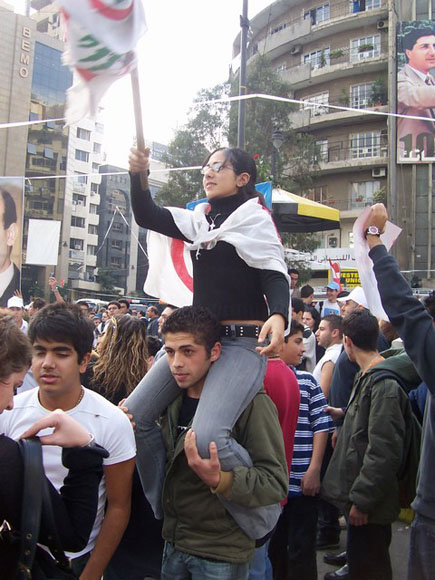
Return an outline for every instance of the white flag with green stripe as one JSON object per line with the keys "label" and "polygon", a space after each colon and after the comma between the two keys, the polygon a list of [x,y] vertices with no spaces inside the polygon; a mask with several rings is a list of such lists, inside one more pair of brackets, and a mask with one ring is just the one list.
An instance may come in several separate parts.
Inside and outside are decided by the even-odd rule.
{"label": "white flag with green stripe", "polygon": [[66,114],[67,124],[77,122],[88,114],[95,115],[99,101],[111,84],[136,66],[135,48],[139,39],[146,31],[145,17],[142,0],[58,0],[68,28],[68,45],[65,55],[65,62],[76,71],[74,86],[69,90]]}

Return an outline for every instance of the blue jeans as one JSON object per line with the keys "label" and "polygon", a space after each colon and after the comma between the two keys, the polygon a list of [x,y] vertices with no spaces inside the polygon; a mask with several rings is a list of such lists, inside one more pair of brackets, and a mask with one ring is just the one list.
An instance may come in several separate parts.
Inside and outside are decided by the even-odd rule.
{"label": "blue jeans", "polygon": [[[259,355],[255,349],[258,345],[257,338],[231,338],[223,337],[222,342],[222,352],[220,358],[210,366],[191,428],[196,432],[198,451],[203,458],[209,457],[209,441],[216,441],[222,471],[230,471],[239,466],[252,467],[252,462],[248,452],[231,437],[232,428],[242,413],[262,387],[268,359]],[[162,357],[151,369],[124,403],[133,415],[136,423],[137,466],[145,494],[152,507],[157,518],[163,518],[161,502],[162,488],[165,475],[165,449],[160,430],[156,422],[170,404],[181,392],[171,373],[166,357]],[[280,504],[258,508],[247,508],[232,503],[219,496],[220,500],[241,528],[250,538],[257,539],[263,537],[275,526],[280,514]]]}
{"label": "blue jeans", "polygon": [[235,564],[210,560],[192,555],[176,550],[172,544],[166,543],[164,549],[161,580],[247,580],[249,567],[249,563],[241,564]]}
{"label": "blue jeans", "polygon": [[416,513],[411,529],[410,545],[408,565],[408,580],[432,580],[435,576],[435,521]]}
{"label": "blue jeans", "polygon": [[262,546],[255,549],[254,555],[250,563],[249,572],[249,580],[273,580],[273,575],[272,566],[268,556],[268,552],[270,540]]}

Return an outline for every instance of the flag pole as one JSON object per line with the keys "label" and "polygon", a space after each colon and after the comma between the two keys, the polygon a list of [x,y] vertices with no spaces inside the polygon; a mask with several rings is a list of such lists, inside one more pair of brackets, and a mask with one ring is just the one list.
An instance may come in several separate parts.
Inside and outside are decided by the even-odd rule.
{"label": "flag pole", "polygon": [[[138,73],[137,67],[130,72],[132,89],[134,110],[136,130],[137,147],[139,151],[145,152],[145,142],[143,130],[143,123],[142,114]],[[143,189],[148,189],[148,175],[141,171],[140,176],[141,184]]]}

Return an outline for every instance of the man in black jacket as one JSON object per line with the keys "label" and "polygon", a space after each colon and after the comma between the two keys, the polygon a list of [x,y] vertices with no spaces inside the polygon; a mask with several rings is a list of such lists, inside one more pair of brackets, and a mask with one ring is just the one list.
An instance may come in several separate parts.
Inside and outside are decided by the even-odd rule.
{"label": "man in black jacket", "polygon": [[408,570],[408,580],[427,580],[435,578],[435,492],[434,479],[435,471],[433,459],[435,454],[435,331],[432,318],[418,299],[414,297],[408,284],[400,272],[397,262],[387,251],[380,238],[388,218],[387,212],[383,204],[377,204],[372,207],[365,225],[368,244],[370,248],[369,256],[374,263],[374,270],[383,306],[390,319],[403,341],[406,351],[413,362],[420,376],[426,383],[428,390],[423,426],[423,437],[420,464],[420,472],[416,497],[412,506],[415,512],[415,518],[412,526]]}

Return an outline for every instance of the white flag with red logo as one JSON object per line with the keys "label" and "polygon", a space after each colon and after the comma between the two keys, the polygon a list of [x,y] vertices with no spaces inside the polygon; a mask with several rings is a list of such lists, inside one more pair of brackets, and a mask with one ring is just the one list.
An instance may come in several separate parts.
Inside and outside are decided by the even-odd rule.
{"label": "white flag with red logo", "polygon": [[68,100],[66,112],[67,124],[77,122],[88,114],[95,115],[99,101],[112,83],[133,69],[136,65],[135,49],[139,39],[146,32],[146,23],[142,0],[58,0],[68,29],[68,47],[65,53],[65,62],[77,72],[75,81],[68,93]]}

